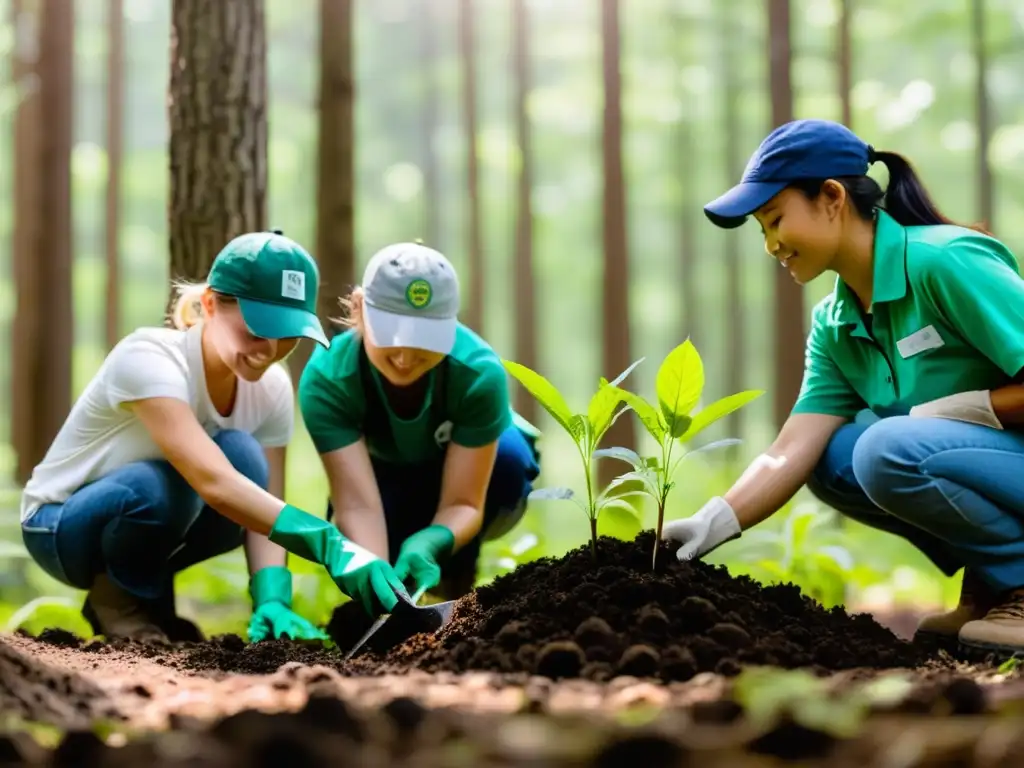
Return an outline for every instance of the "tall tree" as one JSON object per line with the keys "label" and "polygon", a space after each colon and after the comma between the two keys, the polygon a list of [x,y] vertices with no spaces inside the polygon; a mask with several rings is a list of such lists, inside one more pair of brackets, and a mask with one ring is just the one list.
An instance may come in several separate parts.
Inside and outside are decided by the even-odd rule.
{"label": "tall tree", "polygon": [[[624,174],[622,160],[622,125],[620,60],[621,56],[621,39],[619,13],[619,0],[601,0],[602,18],[604,107],[603,112],[603,218],[604,268],[603,291],[603,375],[611,379],[627,368],[631,362],[628,296],[630,282]],[[606,435],[611,444],[631,448],[636,446],[636,433],[633,419],[619,418]],[[611,462],[599,462],[599,480],[602,484],[610,481],[618,468]]]}
{"label": "tall tree", "polygon": [[[527,111],[527,99],[531,88],[532,76],[529,45],[530,23],[527,0],[512,0],[511,13],[514,102],[513,108],[517,143],[519,151],[519,169],[516,186],[516,208],[514,262],[515,328],[515,360],[533,369],[537,368],[537,343],[533,251],[533,217],[532,204],[533,164],[530,120]],[[515,387],[514,407],[528,421],[535,423],[538,416],[538,408],[536,402],[523,387]]]}
{"label": "tall tree", "polygon": [[245,232],[262,230],[266,227],[267,143],[266,43],[263,0],[172,0],[169,96],[170,149],[169,240],[171,277],[202,281],[218,251],[232,238]]}
{"label": "tall tree", "polygon": [[[321,275],[321,286],[318,298],[318,313],[325,328],[329,330],[329,319],[338,315],[338,298],[348,292],[355,281],[355,181],[354,158],[355,133],[354,114],[356,93],[353,48],[354,0],[320,0],[319,83],[319,131],[318,144],[316,257]],[[296,384],[313,348],[311,344],[300,344],[288,359],[294,380]]]}
{"label": "tall tree", "polygon": [[851,27],[852,15],[851,0],[840,0],[839,21],[837,27],[837,64],[838,86],[841,108],[841,120],[843,124],[852,130],[852,46]]}
{"label": "tall tree", "polygon": [[35,465],[42,459],[70,409],[72,394],[71,362],[73,339],[71,162],[73,125],[74,4],[60,0],[39,0],[33,9],[18,0],[13,5],[16,35],[13,73],[17,83],[35,83],[19,102],[15,119],[13,248],[16,306],[13,323],[12,403],[12,442],[17,455],[16,482],[25,483]]}
{"label": "tall tree", "polygon": [[438,44],[437,5],[429,0],[422,0],[418,5],[420,12],[420,72],[423,79],[421,137],[421,159],[423,174],[423,238],[429,246],[441,249],[440,218],[441,203],[440,182],[440,168],[436,154],[435,141],[439,119],[438,105],[440,100],[437,84]]}
{"label": "tall tree", "polygon": [[[678,122],[676,148],[678,167],[677,177],[681,186],[680,207],[678,217],[680,280],[680,291],[682,295],[681,331],[678,335],[680,341],[688,336],[700,348],[699,330],[697,322],[699,316],[698,251],[696,240],[697,227],[695,202],[696,198],[695,183],[697,179],[693,110],[684,109]],[[676,72],[682,72],[693,51],[694,24],[684,11],[674,7],[672,13],[673,17],[665,27],[675,32],[670,38],[677,43],[671,58]],[[691,103],[686,82],[679,76],[679,104],[686,105]]]}
{"label": "tall tree", "polygon": [[972,24],[972,39],[975,62],[975,104],[977,129],[976,164],[977,205],[980,218],[987,229],[994,231],[993,217],[994,213],[993,199],[994,187],[993,177],[988,158],[988,151],[991,139],[992,129],[988,88],[988,60],[986,40],[985,7],[985,0],[971,0]]}
{"label": "tall tree", "polygon": [[106,266],[106,296],[105,337],[108,350],[116,344],[120,335],[120,280],[119,247],[120,198],[123,146],[124,35],[123,0],[108,0],[108,37],[106,138],[107,170],[105,231]]}
{"label": "tall tree", "polygon": [[[787,418],[799,392],[802,377],[805,341],[804,318],[804,293],[802,287],[795,283],[785,269],[775,268],[774,383],[774,415],[777,427],[781,426]],[[771,116],[773,128],[793,119],[793,101],[791,71],[791,17],[790,0],[768,0],[769,81],[771,98]]]}
{"label": "tall tree", "polygon": [[463,124],[466,146],[466,162],[468,209],[468,238],[469,298],[466,324],[478,333],[483,334],[484,324],[484,297],[485,287],[480,203],[478,151],[476,53],[474,0],[459,0],[459,36],[463,78],[462,106]]}
{"label": "tall tree", "polygon": [[[742,47],[737,40],[738,31],[733,12],[726,6],[720,3],[716,8],[718,14],[722,80],[722,122],[724,129],[724,163],[727,179],[732,183],[741,176],[743,165],[739,138],[742,130],[739,106],[742,89],[739,79],[739,57]],[[730,331],[727,338],[725,392],[738,392],[744,388],[746,361],[746,333],[742,275],[739,230],[733,229],[724,232],[724,263],[727,274],[725,307]],[[741,435],[745,409],[740,408],[727,417],[728,435]],[[740,451],[735,447],[729,447],[730,458],[735,459]]]}

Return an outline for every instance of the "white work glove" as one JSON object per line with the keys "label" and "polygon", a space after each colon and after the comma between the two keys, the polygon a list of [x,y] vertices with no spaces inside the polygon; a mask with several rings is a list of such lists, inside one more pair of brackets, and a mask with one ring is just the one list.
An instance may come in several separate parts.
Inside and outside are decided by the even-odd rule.
{"label": "white work glove", "polygon": [[943,418],[967,422],[1002,430],[1003,426],[994,413],[989,389],[959,393],[923,403],[910,409],[909,415],[913,417],[926,417]]}
{"label": "white work glove", "polygon": [[722,497],[714,497],[691,517],[668,522],[663,526],[662,539],[680,542],[681,546],[677,551],[676,556],[679,561],[687,561],[706,554],[721,544],[741,535],[741,527],[730,505]]}

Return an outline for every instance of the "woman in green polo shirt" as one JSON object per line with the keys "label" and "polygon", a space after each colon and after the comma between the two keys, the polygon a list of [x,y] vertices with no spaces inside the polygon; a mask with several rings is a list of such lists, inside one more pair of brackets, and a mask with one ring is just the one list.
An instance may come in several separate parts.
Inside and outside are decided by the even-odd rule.
{"label": "woman in green polo shirt", "polygon": [[83,612],[97,634],[147,640],[199,639],[198,628],[176,615],[173,582],[176,572],[244,545],[250,573],[249,592],[254,606],[247,632],[253,642],[269,637],[314,638],[327,636],[291,610],[292,576],[286,565],[286,551],[324,565],[343,592],[359,600],[370,614],[390,610],[405,591],[390,566],[346,539],[331,525],[283,502],[285,449],[293,432],[294,396],[287,370],[280,363],[303,337],[328,344],[315,312],[319,276],[315,261],[300,245],[279,233],[257,232],[236,237],[217,255],[205,284],[181,287],[173,314],[174,328],[139,328],[117,343],[77,401],[51,446],[24,489],[21,512],[23,538],[29,554],[51,577],[88,592]]}
{"label": "woman in green polo shirt", "polygon": [[[964,645],[1013,651],[1024,648],[1024,465],[1024,387],[1019,385],[1024,367],[1024,285],[1014,256],[1004,244],[980,230],[954,224],[940,213],[906,159],[892,152],[877,152],[839,123],[800,119],[774,130],[751,157],[741,182],[704,208],[709,219],[720,228],[737,227],[752,214],[761,226],[768,254],[801,285],[830,270],[838,274],[834,291],[813,309],[803,383],[792,413],[776,439],[724,496],[712,499],[692,517],[667,524],[664,536],[681,543],[679,559],[701,556],[777,511],[803,485],[843,514],[911,541],[949,576],[964,567],[962,595],[955,611],[923,618],[917,631],[959,639]],[[866,173],[876,160],[886,166],[890,177],[885,191]]]}
{"label": "woman in green polo shirt", "polygon": [[437,590],[449,600],[470,591],[474,585],[481,541],[505,534],[521,519],[532,482],[539,472],[535,430],[511,410],[505,369],[490,345],[457,320],[460,300],[458,276],[449,261],[437,251],[411,242],[384,247],[368,262],[362,283],[341,304],[347,309],[346,330],[333,338],[329,348],[316,348],[303,372],[298,389],[302,416],[325,467],[330,487],[327,516],[336,515],[343,534],[391,563],[411,591]]}

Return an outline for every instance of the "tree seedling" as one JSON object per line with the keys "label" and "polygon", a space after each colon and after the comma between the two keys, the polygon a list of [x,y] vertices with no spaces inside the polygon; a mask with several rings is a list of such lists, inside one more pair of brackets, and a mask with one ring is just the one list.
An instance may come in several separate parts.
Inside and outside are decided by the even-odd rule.
{"label": "tree seedling", "polygon": [[658,549],[662,534],[666,502],[674,483],[672,479],[679,465],[684,459],[697,453],[739,443],[738,439],[730,438],[716,441],[673,458],[675,444],[685,445],[706,428],[725,416],[737,410],[763,394],[761,390],[744,391],[723,398],[707,406],[694,415],[690,415],[700,400],[705,382],[702,360],[694,345],[688,338],[668,354],[662,362],[656,376],[657,408],[640,395],[620,388],[617,382],[609,385],[615,388],[626,405],[636,413],[646,429],[660,447],[660,456],[642,457],[630,448],[616,447],[598,450],[594,456],[619,459],[633,465],[632,471],[618,477],[610,483],[606,493],[627,482],[640,481],[644,492],[657,502],[657,526],[651,569],[656,568]]}
{"label": "tree seedling", "polygon": [[610,496],[608,492],[619,485],[614,483],[600,493],[595,492],[592,468],[593,460],[597,447],[607,431],[628,407],[622,407],[624,391],[617,387],[642,361],[641,357],[611,382],[601,376],[598,388],[590,399],[586,413],[573,413],[557,388],[543,376],[521,364],[503,360],[506,369],[540,404],[571,437],[579,452],[585,473],[587,495],[586,500],[579,499],[569,487],[553,487],[537,489],[530,493],[530,499],[572,500],[584,511],[590,522],[592,556],[597,559],[597,530],[598,518],[602,510],[611,506],[619,506],[633,512],[625,497],[641,495],[641,491]]}

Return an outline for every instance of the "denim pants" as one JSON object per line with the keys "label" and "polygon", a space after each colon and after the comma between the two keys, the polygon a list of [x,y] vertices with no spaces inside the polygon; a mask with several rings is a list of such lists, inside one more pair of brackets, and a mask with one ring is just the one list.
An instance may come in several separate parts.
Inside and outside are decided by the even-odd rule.
{"label": "denim pants", "polygon": [[[527,498],[540,471],[539,456],[534,441],[514,425],[505,430],[499,438],[496,458],[485,500],[483,520],[480,532],[446,562],[442,564],[442,578],[470,579],[474,577],[482,541],[504,535],[518,523],[525,511]],[[384,510],[391,564],[396,561],[402,544],[408,537],[431,524],[439,506],[445,452],[435,460],[416,465],[394,464],[373,458],[372,463]],[[328,520],[333,516],[333,506],[328,500],[327,513]]]}
{"label": "denim pants", "polygon": [[922,551],[947,576],[967,565],[996,591],[1024,587],[1024,431],[996,429],[942,418],[920,418],[900,415],[868,423],[861,422],[844,425],[833,436],[807,485],[816,497],[839,512],[866,525],[901,536]]}
{"label": "denim pants", "polygon": [[[167,460],[151,460],[129,463],[80,488],[64,502],[42,505],[22,526],[23,538],[30,556],[52,577],[75,588],[88,589],[97,575],[106,572],[113,582],[143,601],[170,602],[173,610],[173,575],[197,563],[228,552],[243,544],[244,529],[207,505]],[[252,435],[236,430],[222,430],[212,438],[236,470],[263,488],[267,488],[269,469],[263,449]]]}

